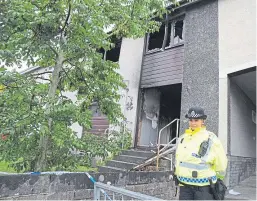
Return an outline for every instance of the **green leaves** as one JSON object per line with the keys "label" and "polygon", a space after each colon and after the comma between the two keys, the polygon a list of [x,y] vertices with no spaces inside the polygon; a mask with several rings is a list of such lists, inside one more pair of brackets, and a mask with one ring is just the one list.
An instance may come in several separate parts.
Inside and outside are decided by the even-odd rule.
{"label": "green leaves", "polygon": [[[36,167],[40,170],[65,169],[73,169],[77,164],[78,158],[70,151],[75,148],[90,151],[90,157],[85,160],[88,165],[91,156],[99,155],[105,157],[106,151],[114,153],[120,151],[121,142],[119,137],[108,138],[101,138],[91,135],[87,135],[82,144],[70,127],[73,123],[77,122],[86,129],[90,128],[91,112],[90,107],[93,102],[98,102],[102,113],[106,115],[112,124],[117,124],[123,117],[118,103],[120,98],[119,89],[125,87],[123,79],[117,72],[119,64],[109,61],[104,61],[103,56],[98,50],[110,50],[114,45],[113,39],[125,37],[130,38],[143,37],[146,32],[158,31],[159,23],[154,19],[161,18],[166,11],[165,0],[81,0],[13,0],[0,2],[0,85],[4,86],[0,90],[0,133],[8,134],[7,140],[0,140],[0,157],[7,162],[12,162],[14,167],[20,171],[28,170],[34,171]],[[34,67],[53,67],[53,72],[49,76],[39,75],[21,75],[4,70],[21,64]],[[77,93],[77,100],[72,101],[63,95],[64,91]],[[107,31],[108,27],[112,27],[111,31]]]}
{"label": "green leaves", "polygon": [[81,140],[80,146],[80,150],[85,154],[81,159],[80,164],[83,165],[87,165],[91,164],[91,160],[95,157],[97,156],[102,158],[104,162],[107,158],[108,160],[109,155],[114,156],[120,153],[123,149],[127,149],[131,147],[131,133],[129,132],[125,129],[125,132],[121,132],[112,131],[108,138],[108,136],[97,136],[89,133],[83,136]]}
{"label": "green leaves", "polygon": [[[121,148],[120,138],[116,136],[110,139],[89,134],[85,135],[82,140],[78,138],[71,128],[72,123],[77,122],[86,129],[89,129],[91,125],[91,118],[92,114],[89,106],[93,98],[98,98],[103,110],[112,118],[116,120],[119,116],[118,112],[120,112],[118,104],[116,108],[116,103],[112,103],[112,95],[111,91],[105,94],[101,90],[97,90],[93,87],[106,87],[103,81],[99,80],[96,85],[91,85],[92,89],[87,87],[87,94],[78,95],[84,101],[74,103],[66,97],[61,98],[57,96],[52,100],[47,97],[49,86],[50,85],[36,82],[33,77],[21,75],[17,73],[12,73],[5,71],[0,74],[0,85],[4,85],[4,89],[0,95],[0,133],[6,135],[5,140],[0,140],[0,159],[8,162],[17,171],[35,171],[35,165],[42,150],[39,148],[40,136],[44,135],[48,136],[47,165],[47,170],[71,170],[75,168],[80,164],[90,166],[92,157],[97,156],[107,157],[108,152],[113,153],[117,153]],[[82,158],[75,155],[70,151],[74,149],[91,153]],[[92,99],[86,99],[89,92],[92,93]],[[52,119],[51,127],[49,127],[49,119]],[[47,104],[49,104],[50,110],[45,109]],[[108,87],[104,92],[108,92]],[[113,111],[109,110],[113,107]],[[77,84],[81,84],[79,81]]]}

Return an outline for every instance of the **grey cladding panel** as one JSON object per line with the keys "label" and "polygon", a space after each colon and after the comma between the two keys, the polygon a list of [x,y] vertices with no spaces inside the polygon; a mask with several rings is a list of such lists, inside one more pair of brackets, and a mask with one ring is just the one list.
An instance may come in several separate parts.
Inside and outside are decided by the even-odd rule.
{"label": "grey cladding panel", "polygon": [[145,55],[143,63],[142,72],[141,88],[145,88],[161,86],[179,83],[182,83],[183,78],[183,74],[184,52],[184,47],[182,44],[181,46],[175,47],[161,52],[157,52]]}

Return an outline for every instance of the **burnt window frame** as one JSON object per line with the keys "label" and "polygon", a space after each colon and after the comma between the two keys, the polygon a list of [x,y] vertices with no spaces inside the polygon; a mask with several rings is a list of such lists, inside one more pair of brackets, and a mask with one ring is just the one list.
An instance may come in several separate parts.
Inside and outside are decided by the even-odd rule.
{"label": "burnt window frame", "polygon": [[[180,17],[181,18],[175,18],[177,19],[170,21],[172,22],[168,22],[171,24],[171,29],[170,42],[169,46],[165,47],[165,49],[172,48],[170,47],[176,46],[182,44],[184,44],[185,39],[184,35],[185,37],[185,31],[183,30],[185,30],[184,26],[185,28],[184,18]],[[177,21],[183,21],[182,32],[182,41],[180,38],[179,41],[178,43],[174,43],[175,26]]]}
{"label": "burnt window frame", "polygon": [[[114,42],[115,46],[109,50],[105,50],[103,55],[103,59],[106,60],[111,61],[115,63],[119,63],[120,56],[122,43],[122,38],[117,38],[113,39],[117,41]],[[114,51],[114,49],[119,49],[118,57],[117,61],[114,61],[109,58],[108,57],[108,53],[109,55],[111,51]]]}
{"label": "burnt window frame", "polygon": [[[123,39],[122,37],[118,38],[114,36],[113,35],[112,43],[114,44],[114,48],[113,46],[110,50],[106,50],[103,48],[98,49],[97,52],[102,54],[102,59],[106,61],[111,61],[115,63],[119,63],[121,50],[122,43]],[[111,58],[110,60],[110,56],[108,59],[108,54],[111,54],[109,53],[115,49],[119,49],[118,58],[116,61],[113,61]]]}
{"label": "burnt window frame", "polygon": [[[169,49],[178,46],[183,45],[185,41],[185,15],[183,12],[183,14],[173,17],[167,17],[166,20],[165,20],[161,22],[165,24],[165,29],[166,29],[164,34],[162,46],[161,48],[157,48],[150,50],[149,49],[150,32],[146,34],[146,39],[145,54],[150,54],[155,52],[164,51],[167,49]],[[174,31],[176,22],[182,20],[183,22],[183,27],[182,36],[182,40],[177,43],[174,43]],[[166,46],[168,37],[170,37],[169,46]],[[170,31],[170,35],[168,35],[169,31]],[[170,30],[167,29],[169,29],[169,24],[170,26]]]}
{"label": "burnt window frame", "polygon": [[162,21],[162,23],[159,28],[158,33],[160,33],[161,28],[164,24],[165,25],[164,27],[164,31],[163,36],[162,43],[160,48],[156,48],[151,50],[149,50],[150,39],[150,35],[154,33],[147,33],[147,41],[146,48],[146,52],[153,52],[161,50],[163,47],[165,37],[167,30],[166,32],[167,27],[166,25],[166,21]]}

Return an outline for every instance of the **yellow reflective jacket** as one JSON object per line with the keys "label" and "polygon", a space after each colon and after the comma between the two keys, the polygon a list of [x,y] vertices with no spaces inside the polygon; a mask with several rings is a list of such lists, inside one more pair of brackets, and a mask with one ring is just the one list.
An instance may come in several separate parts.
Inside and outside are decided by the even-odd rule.
{"label": "yellow reflective jacket", "polygon": [[[178,180],[184,183],[192,185],[201,186],[209,185],[209,179],[211,178],[214,184],[215,182],[216,184],[217,178],[223,179],[224,178],[227,166],[227,158],[222,145],[220,141],[217,136],[213,133],[208,131],[204,128],[200,128],[193,131],[187,128],[186,133],[179,137],[177,147],[176,153],[175,172],[176,177],[177,175]],[[206,153],[202,158],[198,154],[202,141],[208,141],[209,138],[209,145]]]}
{"label": "yellow reflective jacket", "polygon": [[3,91],[5,87],[2,85],[0,85],[0,93],[3,92]]}

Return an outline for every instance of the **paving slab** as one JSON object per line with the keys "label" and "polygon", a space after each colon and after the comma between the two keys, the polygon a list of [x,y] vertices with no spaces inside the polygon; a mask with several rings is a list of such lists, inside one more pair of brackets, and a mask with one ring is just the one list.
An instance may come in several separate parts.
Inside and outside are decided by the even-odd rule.
{"label": "paving slab", "polygon": [[[227,192],[226,199],[227,200],[256,200],[256,176],[251,176],[243,181],[237,186],[233,188],[232,189],[236,192],[240,193],[240,195],[232,195]],[[229,188],[228,191],[230,190]]]}

